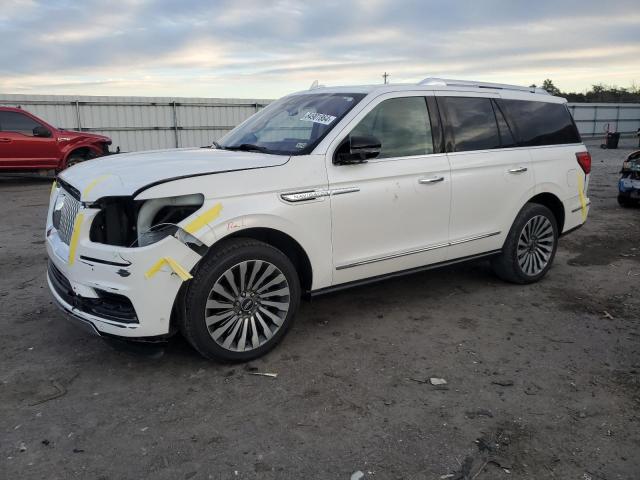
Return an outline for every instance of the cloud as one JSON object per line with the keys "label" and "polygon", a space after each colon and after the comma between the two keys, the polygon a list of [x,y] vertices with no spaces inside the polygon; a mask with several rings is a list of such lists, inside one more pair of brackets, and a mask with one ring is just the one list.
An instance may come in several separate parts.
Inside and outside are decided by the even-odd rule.
{"label": "cloud", "polygon": [[507,83],[538,83],[550,76],[561,89],[584,89],[599,81],[627,85],[640,78],[639,49],[640,15],[635,1],[615,1],[605,6],[593,0],[561,2],[546,0],[525,3],[493,0],[484,1],[384,0],[265,1],[255,0],[184,0],[178,3],[168,0],[87,1],[77,2],[69,0],[27,1],[5,0],[0,16],[0,89],[7,92],[190,96],[276,97],[308,86],[316,78],[323,84],[380,83],[383,71],[391,72],[391,81],[415,81],[429,75],[454,76]]}

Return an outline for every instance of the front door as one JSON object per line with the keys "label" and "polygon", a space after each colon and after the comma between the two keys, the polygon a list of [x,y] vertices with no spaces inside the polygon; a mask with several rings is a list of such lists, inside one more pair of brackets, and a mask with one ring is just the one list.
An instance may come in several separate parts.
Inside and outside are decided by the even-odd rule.
{"label": "front door", "polygon": [[40,137],[34,136],[34,127],[45,127],[27,114],[13,111],[0,111],[0,167],[11,168],[54,168],[58,162],[58,152],[56,138],[52,137]]}
{"label": "front door", "polygon": [[[430,117],[424,92],[402,92],[402,97],[397,93],[384,95],[374,100],[363,110],[334,142],[328,151],[327,163],[331,206],[334,273],[334,285],[408,269],[446,260],[447,251],[451,184],[449,163],[445,153],[435,153]],[[334,152],[347,135],[377,137],[382,147],[379,156],[361,164],[337,165],[333,163]]]}

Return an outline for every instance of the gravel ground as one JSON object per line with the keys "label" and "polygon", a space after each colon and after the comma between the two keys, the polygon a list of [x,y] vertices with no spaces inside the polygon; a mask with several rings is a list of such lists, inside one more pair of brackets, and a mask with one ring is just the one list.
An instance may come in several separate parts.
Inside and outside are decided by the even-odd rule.
{"label": "gravel ground", "polygon": [[[348,479],[358,470],[371,479],[637,479],[640,475],[640,209],[621,209],[616,202],[618,170],[634,143],[629,139],[615,152],[589,145],[595,160],[590,190],[592,209],[587,226],[561,240],[554,267],[542,282],[528,286],[507,285],[494,277],[485,261],[423,273],[304,302],[296,324],[281,345],[266,357],[247,365],[225,365],[203,361],[180,337],[172,341],[161,356],[137,355],[118,351],[67,323],[52,303],[45,281],[46,255],[42,241],[50,181],[0,179],[0,266],[0,479],[250,479]],[[447,379],[444,387],[428,384],[429,376]],[[256,372],[277,372],[277,378],[250,375]]]}

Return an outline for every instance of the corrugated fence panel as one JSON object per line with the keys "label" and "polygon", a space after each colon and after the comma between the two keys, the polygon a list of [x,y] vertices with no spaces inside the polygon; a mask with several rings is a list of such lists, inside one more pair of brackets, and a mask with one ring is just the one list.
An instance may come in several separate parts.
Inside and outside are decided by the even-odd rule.
{"label": "corrugated fence panel", "polygon": [[175,98],[155,97],[124,97],[0,94],[0,105],[19,106],[59,128],[88,131],[109,136],[113,141],[112,150],[119,146],[123,152],[155,149],[211,145],[212,140],[217,140],[238,124],[268,104],[272,100],[264,99]]}
{"label": "corrugated fence panel", "polygon": [[603,136],[606,130],[619,132],[622,134],[635,134],[640,126],[640,104],[632,103],[568,103],[569,107],[580,132],[583,137]]}
{"label": "corrugated fence panel", "polygon": [[[0,94],[0,105],[20,106],[57,127],[71,129],[80,129],[110,136],[113,141],[112,150],[119,146],[122,151],[134,151],[154,149],[211,145],[212,140],[218,140],[231,129],[268,104],[271,100],[264,99],[136,97]],[[625,134],[635,134],[640,125],[640,104],[590,103],[570,103],[569,106],[582,136],[587,137],[603,135],[605,128]]]}

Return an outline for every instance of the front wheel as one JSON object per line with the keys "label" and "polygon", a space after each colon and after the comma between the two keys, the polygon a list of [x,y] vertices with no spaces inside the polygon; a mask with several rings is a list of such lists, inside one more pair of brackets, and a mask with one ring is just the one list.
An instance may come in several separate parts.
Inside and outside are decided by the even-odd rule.
{"label": "front wheel", "polygon": [[500,254],[492,259],[492,266],[496,274],[502,279],[514,283],[525,284],[537,281],[545,275],[551,266],[556,252],[559,234],[556,219],[548,208],[539,204],[527,203],[519,213],[510,230]]}
{"label": "front wheel", "polygon": [[195,349],[207,358],[226,361],[247,361],[261,356],[273,348],[282,338],[292,323],[300,301],[300,284],[298,274],[289,258],[279,250],[265,243],[250,239],[235,239],[222,243],[204,262],[195,275],[185,297],[186,314],[180,325],[182,333]]}

